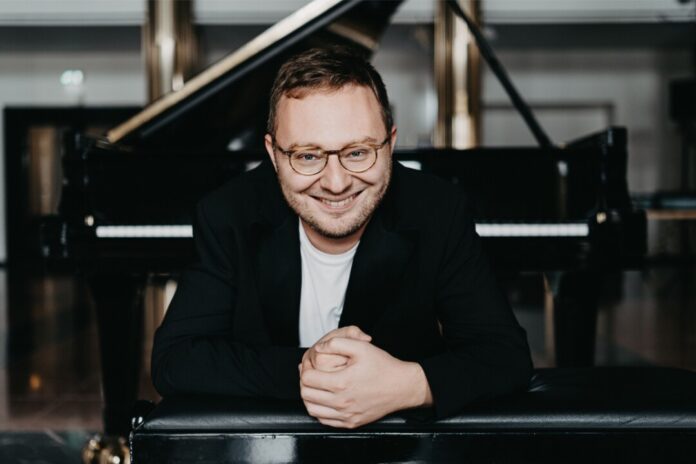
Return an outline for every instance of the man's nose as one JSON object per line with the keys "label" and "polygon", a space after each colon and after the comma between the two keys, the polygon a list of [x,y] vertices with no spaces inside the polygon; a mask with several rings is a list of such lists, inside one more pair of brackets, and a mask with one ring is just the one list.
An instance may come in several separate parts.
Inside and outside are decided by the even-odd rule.
{"label": "man's nose", "polygon": [[327,164],[323,171],[320,183],[321,187],[335,194],[339,194],[350,188],[352,181],[352,177],[348,171],[341,166],[338,156],[329,156],[328,159]]}

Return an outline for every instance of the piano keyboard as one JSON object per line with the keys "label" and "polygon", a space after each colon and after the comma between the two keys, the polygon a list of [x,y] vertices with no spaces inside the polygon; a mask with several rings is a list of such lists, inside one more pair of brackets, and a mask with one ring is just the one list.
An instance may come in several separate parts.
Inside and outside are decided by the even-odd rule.
{"label": "piano keyboard", "polygon": [[589,236],[589,225],[585,222],[569,223],[566,222],[562,223],[476,223],[476,230],[479,236],[484,237],[585,237]]}
{"label": "piano keyboard", "polygon": [[[477,234],[482,237],[508,238],[525,237],[547,237],[551,238],[566,237],[588,237],[590,232],[588,222],[538,223],[490,223],[479,223],[475,225]],[[193,234],[192,225],[110,225],[110,226],[96,226],[96,237],[101,238],[191,238]]]}
{"label": "piano keyboard", "polygon": [[130,225],[126,226],[96,226],[96,236],[99,238],[192,238],[193,234],[192,225]]}

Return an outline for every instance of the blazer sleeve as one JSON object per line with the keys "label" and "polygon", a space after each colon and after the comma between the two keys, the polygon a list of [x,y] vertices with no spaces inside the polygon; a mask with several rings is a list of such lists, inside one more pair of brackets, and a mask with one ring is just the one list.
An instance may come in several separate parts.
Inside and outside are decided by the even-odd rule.
{"label": "blazer sleeve", "polygon": [[236,306],[237,288],[236,253],[232,231],[218,225],[222,221],[209,219],[204,202],[197,205],[194,223],[194,241],[198,258],[195,265],[182,276],[162,324],[155,334],[152,356],[152,377],[155,388],[163,396],[182,394],[218,394],[248,397],[268,397],[290,399],[300,399],[298,367],[305,349],[290,347],[243,343],[233,338],[233,312]]}
{"label": "blazer sleeve", "polygon": [[526,388],[532,373],[532,363],[525,332],[518,324],[503,292],[499,287],[483,251],[472,220],[466,211],[464,198],[462,196],[455,208],[437,278],[436,310],[442,327],[442,334],[446,347],[445,351],[421,361],[427,379],[434,399],[434,410],[436,418],[446,417],[456,413],[471,402],[490,398]]}

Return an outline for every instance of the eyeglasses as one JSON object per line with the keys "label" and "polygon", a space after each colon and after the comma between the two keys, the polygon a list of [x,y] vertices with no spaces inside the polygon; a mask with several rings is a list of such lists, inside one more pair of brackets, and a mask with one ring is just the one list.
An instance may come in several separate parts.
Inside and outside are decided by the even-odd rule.
{"label": "eyeglasses", "polygon": [[365,143],[352,144],[339,150],[324,150],[316,148],[302,148],[295,150],[285,150],[274,143],[274,148],[288,157],[291,168],[299,174],[309,176],[318,174],[327,166],[329,155],[337,155],[340,163],[343,168],[354,173],[361,173],[370,169],[377,162],[378,151],[386,145],[390,138],[388,135],[383,142],[377,145]]}

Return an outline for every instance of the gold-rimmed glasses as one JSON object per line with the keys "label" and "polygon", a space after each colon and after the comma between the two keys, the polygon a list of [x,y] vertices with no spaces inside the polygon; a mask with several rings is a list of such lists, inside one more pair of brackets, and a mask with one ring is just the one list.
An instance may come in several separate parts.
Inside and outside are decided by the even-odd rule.
{"label": "gold-rimmed glasses", "polygon": [[348,171],[355,173],[361,173],[370,169],[377,162],[378,151],[386,145],[390,138],[388,135],[384,141],[379,144],[361,143],[354,143],[338,150],[323,150],[315,147],[301,148],[290,150],[286,150],[277,145],[274,139],[274,148],[288,157],[291,168],[299,174],[309,176],[318,174],[327,166],[329,155],[337,155],[341,166]]}

